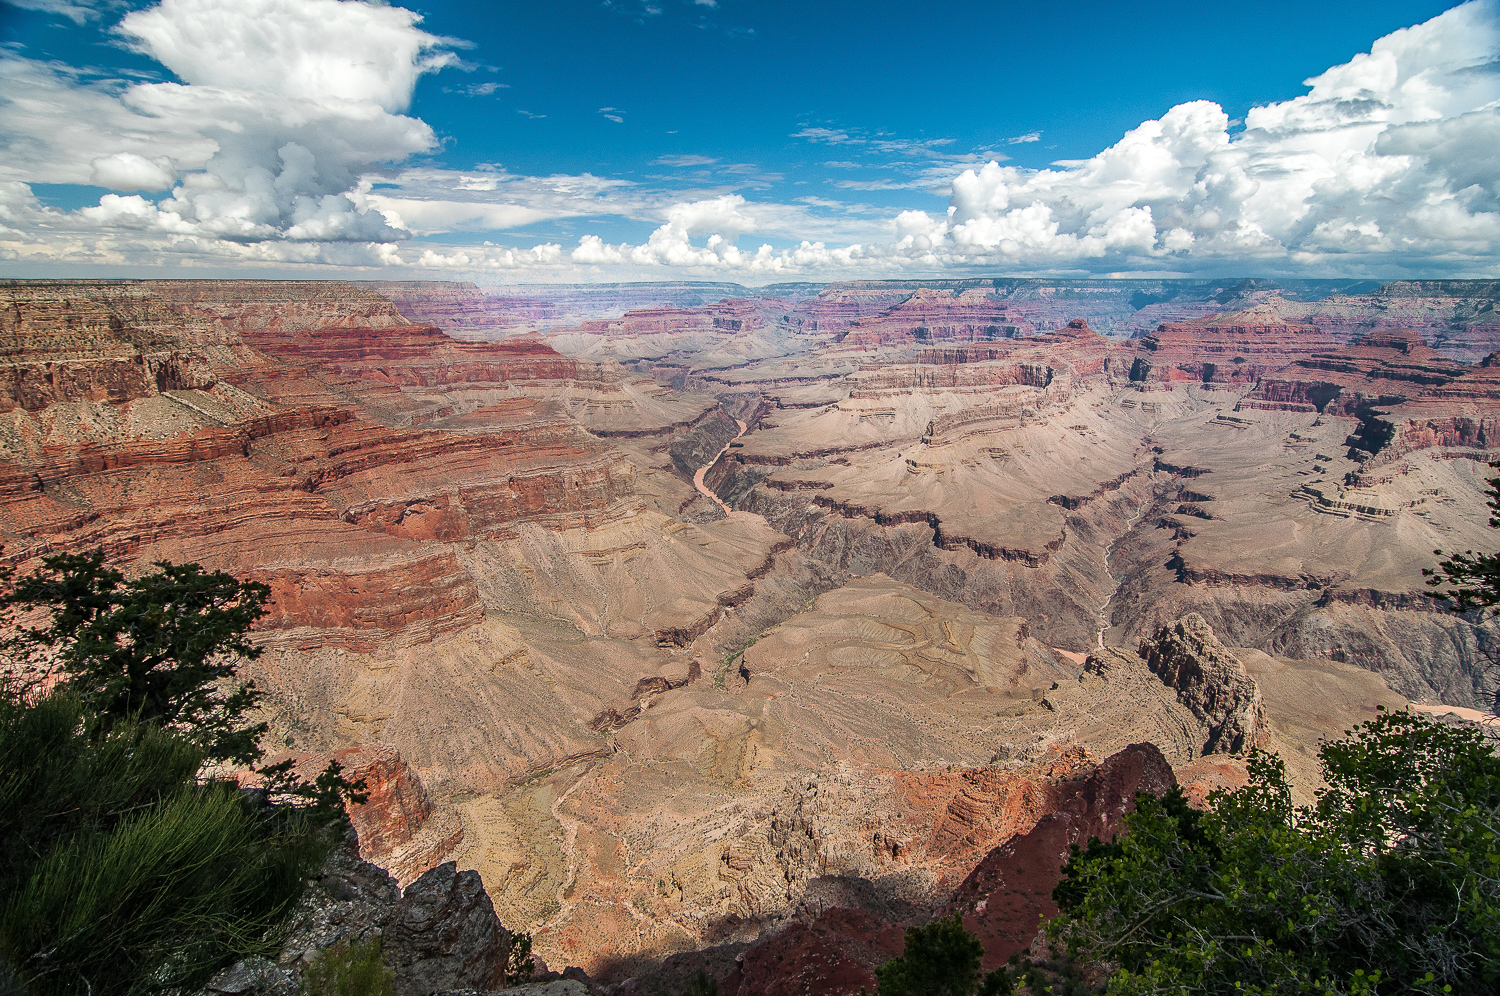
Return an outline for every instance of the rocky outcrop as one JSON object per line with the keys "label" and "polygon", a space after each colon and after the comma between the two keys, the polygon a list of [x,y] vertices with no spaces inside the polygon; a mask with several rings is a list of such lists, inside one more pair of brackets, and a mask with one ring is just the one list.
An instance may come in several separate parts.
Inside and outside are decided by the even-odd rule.
{"label": "rocky outcrop", "polygon": [[919,288],[908,297],[878,315],[859,318],[838,335],[839,349],[865,351],[904,346],[917,346],[937,342],[991,341],[1017,336],[1021,329],[1009,316],[1006,305],[981,287],[957,291],[932,288]]}
{"label": "rocky outcrop", "polygon": [[1316,302],[1278,301],[1277,306],[1289,319],[1314,323],[1342,340],[1353,340],[1373,330],[1406,328],[1416,330],[1442,354],[1460,362],[1474,363],[1500,346],[1500,325],[1495,319],[1500,287],[1494,280],[1435,280],[1427,281],[1394,281],[1367,293],[1332,294]]}
{"label": "rocky outcrop", "polygon": [[1090,838],[1111,839],[1121,831],[1123,818],[1133,810],[1137,793],[1161,796],[1178,784],[1168,761],[1152,743],[1133,744],[1105,761],[1074,786],[1076,790],[1026,832],[1015,837],[991,851],[955,891],[946,912],[958,913],[985,946],[984,970],[1001,966],[1013,954],[1027,951],[1041,921],[1059,913],[1052,896],[1072,845],[1086,846]]}
{"label": "rocky outcrop", "polygon": [[860,890],[847,883],[838,892],[846,901],[864,896],[864,905],[811,909],[772,936],[754,944],[737,956],[735,967],[720,984],[720,992],[730,996],[758,996],[763,993],[850,996],[874,986],[874,967],[901,953],[904,927],[929,920],[932,912],[959,915],[985,946],[984,969],[1001,966],[1011,954],[1027,950],[1042,918],[1058,912],[1051,896],[1072,843],[1086,844],[1090,837],[1111,838],[1121,829],[1123,817],[1133,809],[1137,792],[1160,795],[1177,785],[1171,768],[1159,750],[1149,743],[1131,745],[1096,766],[1078,768],[1050,787],[1044,815],[988,852],[936,912],[911,907],[903,913],[879,899],[876,890]]}
{"label": "rocky outcrop", "polygon": [[1198,613],[1190,613],[1171,625],[1163,627],[1140,645],[1139,654],[1162,682],[1175,690],[1179,701],[1208,726],[1208,737],[1203,746],[1203,754],[1236,753],[1266,745],[1265,718],[1260,691],[1241,663],[1218,641],[1211,628]]}
{"label": "rocky outcrop", "polygon": [[577,325],[576,332],[596,336],[607,336],[613,339],[644,337],[705,341],[709,342],[724,337],[760,332],[767,327],[769,315],[785,302],[744,297],[731,297],[693,307],[673,305],[629,310],[621,316],[585,321]]}
{"label": "rocky outcrop", "polygon": [[311,782],[333,762],[337,763],[343,776],[351,782],[364,782],[366,802],[348,804],[346,809],[358,839],[359,857],[385,866],[383,859],[415,839],[434,812],[434,805],[424,785],[393,747],[382,745],[368,745],[343,749],[329,754],[272,757],[270,761],[294,760],[294,772],[305,781]]}
{"label": "rocky outcrop", "polygon": [[238,962],[214,976],[205,987],[202,996],[301,996],[303,989],[292,972],[261,956],[253,956]]}
{"label": "rocky outcrop", "polygon": [[208,388],[216,379],[202,351],[218,338],[205,320],[184,321],[170,304],[137,285],[94,285],[86,291],[68,282],[35,281],[0,284],[0,413],[19,408],[32,413],[56,404],[83,402],[115,404],[156,396],[163,390]]}
{"label": "rocky outcrop", "polygon": [[[1009,387],[1026,387],[1046,391],[1049,402],[1065,400],[1073,387],[1097,380],[1120,366],[1114,345],[1091,329],[1085,319],[1075,319],[1059,329],[1023,338],[1008,337],[996,342],[983,341],[960,345],[924,346],[915,350],[910,359],[892,363],[867,364],[851,378],[851,397],[875,396],[880,392],[894,393],[951,390],[965,393]],[[1033,395],[1027,402],[1036,404]]]}
{"label": "rocky outcrop", "polygon": [[407,885],[450,857],[464,841],[463,822],[448,810],[439,811],[424,782],[393,746],[374,744],[303,757],[296,765],[296,773],[307,782],[316,778],[332,760],[337,762],[348,781],[364,783],[365,802],[346,804],[346,811],[358,837],[358,856],[385,869],[400,885]]}
{"label": "rocky outcrop", "polygon": [[1491,386],[1484,377],[1466,379],[1464,367],[1428,348],[1420,335],[1410,329],[1374,331],[1338,351],[1322,351],[1302,356],[1273,373],[1268,373],[1240,403],[1240,408],[1315,411],[1326,414],[1356,416],[1373,406],[1392,406],[1410,400],[1436,396],[1472,399],[1489,399]]}
{"label": "rocky outcrop", "polygon": [[350,815],[360,839],[361,856],[374,861],[408,844],[418,836],[425,822],[434,814],[434,805],[421,781],[393,748],[380,746],[347,749],[336,753],[335,757],[352,778],[365,781],[366,802],[351,807]]}
{"label": "rocky outcrop", "polygon": [[397,996],[417,996],[459,989],[495,989],[503,987],[511,936],[500,923],[477,871],[459,872],[452,861],[434,868],[405,888],[384,928],[383,955],[396,974],[395,985]]}
{"label": "rocky outcrop", "polygon": [[[395,996],[421,996],[461,989],[493,990],[503,988],[511,935],[500,922],[477,871],[458,871],[452,861],[432,869],[402,890],[384,870],[357,857],[352,832],[349,840],[329,857],[292,914],[288,935],[275,961],[297,973],[324,949],[342,941],[360,941],[381,937],[383,961],[394,971]],[[209,990],[224,992],[224,975],[210,983]]]}
{"label": "rocky outcrop", "polygon": [[1164,381],[1169,383],[1196,382],[1208,386],[1231,388],[1254,384],[1269,371],[1283,367],[1292,355],[1320,350],[1332,351],[1338,344],[1315,325],[1285,323],[1272,315],[1249,312],[1190,323],[1165,323],[1140,341],[1129,371],[1129,380],[1139,382]]}
{"label": "rocky outcrop", "polygon": [[711,464],[733,439],[743,432],[739,423],[719,407],[712,408],[694,424],[674,434],[668,448],[673,464],[681,473],[690,478],[701,467]]}

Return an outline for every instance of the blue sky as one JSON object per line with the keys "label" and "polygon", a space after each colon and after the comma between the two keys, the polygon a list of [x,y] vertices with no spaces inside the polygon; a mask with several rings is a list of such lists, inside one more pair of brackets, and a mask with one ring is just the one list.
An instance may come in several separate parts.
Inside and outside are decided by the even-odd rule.
{"label": "blue sky", "polygon": [[353,0],[12,0],[0,4],[0,272],[432,276],[496,283],[588,279],[816,279],[962,273],[1420,275],[1495,275],[1500,236],[1500,13],[1495,0],[1468,3],[1254,4],[781,3],[764,0],[558,0],[548,3],[431,3],[378,7]]}

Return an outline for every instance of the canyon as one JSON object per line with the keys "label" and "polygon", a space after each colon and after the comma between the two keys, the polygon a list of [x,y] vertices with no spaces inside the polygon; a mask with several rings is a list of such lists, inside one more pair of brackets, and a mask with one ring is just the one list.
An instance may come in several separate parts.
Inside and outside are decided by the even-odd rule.
{"label": "canyon", "polygon": [[1492,550],[1485,486],[1500,452],[1500,281],[1032,280],[1002,278],[771,285],[657,284],[490,288],[439,282],[249,281],[0,281],[0,563],[25,572],[51,551],[102,548],[126,570],[188,560],[267,583],[273,595],[245,673],[266,691],[267,750],[314,768],[334,757],[371,785],[371,800],[351,813],[361,853],[406,886],[447,862],[478,872],[504,926],[529,933],[547,965],[574,965],[617,993],[675,986],[704,969],[729,993],[855,993],[899,947],[903,925],[955,911],[987,944],[987,967],[1030,945],[1067,844],[1113,832],[1137,791],[1182,786],[1193,800],[1245,779],[1245,749],[1280,752],[1302,800],[1319,787],[1315,745],[1386,708],[1494,711],[1494,626],[1442,610],[1423,583],[1436,551]]}

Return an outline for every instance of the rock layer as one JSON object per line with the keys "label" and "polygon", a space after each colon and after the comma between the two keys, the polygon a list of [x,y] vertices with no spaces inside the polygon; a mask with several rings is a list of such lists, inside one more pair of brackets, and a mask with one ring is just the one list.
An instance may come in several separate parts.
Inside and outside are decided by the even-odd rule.
{"label": "rock layer", "polygon": [[[1316,739],[1413,697],[1471,706],[1493,700],[1493,635],[1421,597],[1431,550],[1490,547],[1482,490],[1500,418],[1496,363],[1461,365],[1489,336],[1488,284],[1377,288],[1356,282],[973,280],[737,288],[732,285],[524,288],[228,282],[8,283],[0,329],[0,557],[24,570],[42,552],[102,545],[132,570],[154,559],[194,560],[267,581],[275,594],[249,674],[268,691],[269,745],[364,766],[378,791],[360,820],[367,849],[407,882],[450,859],[481,872],[495,907],[551,961],[580,963],[611,982],[711,951],[721,979],[751,942],[785,929],[783,954],[812,971],[862,978],[910,919],[932,912],[1000,845],[1039,826],[1039,855],[1073,833],[1054,812],[1095,820],[1077,792],[1098,759],[1150,740],[1196,799],[1244,774],[1228,751],[1264,742],[1284,752],[1300,799],[1317,786]],[[812,926],[819,914],[862,941],[842,948]],[[741,963],[772,972],[771,947]]]}
{"label": "rock layer", "polygon": [[1152,672],[1165,684],[1174,689],[1179,700],[1208,726],[1208,738],[1203,747],[1203,754],[1237,753],[1264,747],[1267,741],[1261,692],[1238,659],[1225,650],[1201,615],[1190,613],[1169,627],[1164,627],[1140,646],[1139,652]]}

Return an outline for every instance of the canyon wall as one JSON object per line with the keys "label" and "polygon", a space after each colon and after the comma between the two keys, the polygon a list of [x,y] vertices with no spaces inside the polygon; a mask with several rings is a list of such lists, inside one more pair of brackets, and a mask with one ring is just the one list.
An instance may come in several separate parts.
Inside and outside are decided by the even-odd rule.
{"label": "canyon wall", "polygon": [[670,988],[705,966],[731,991],[767,991],[811,965],[840,965],[832,992],[857,992],[907,924],[952,908],[1002,953],[1027,944],[1042,902],[1050,851],[1111,824],[1132,787],[1182,782],[1196,798],[1244,775],[1231,752],[1265,744],[1282,752],[1305,799],[1317,783],[1316,739],[1405,702],[1488,708],[1495,699],[1493,628],[1446,612],[1424,594],[1433,549],[1493,549],[1483,496],[1489,461],[1500,458],[1500,336],[1488,282],[1058,281],[989,279],[739,287],[728,283],[489,289],[435,282],[13,281],[0,284],[0,560],[26,571],[48,552],[102,547],[130,572],[158,559],[191,560],[267,582],[273,596],[249,673],[268,693],[269,750],[316,765],[338,757],[372,781],[370,807],[354,813],[363,851],[405,882],[450,859],[479,871],[506,926],[533,933],[542,956],[611,982],[658,977]]}

